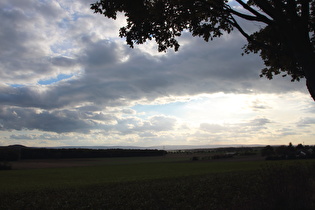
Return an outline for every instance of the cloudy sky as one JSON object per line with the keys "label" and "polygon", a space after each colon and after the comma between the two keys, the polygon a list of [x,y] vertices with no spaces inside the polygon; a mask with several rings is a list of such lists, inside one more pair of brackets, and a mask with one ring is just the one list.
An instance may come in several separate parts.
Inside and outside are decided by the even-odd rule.
{"label": "cloudy sky", "polygon": [[[315,104],[307,92],[304,81],[291,83],[289,78],[276,77],[273,81],[258,77],[263,65],[258,55],[241,55],[245,39],[236,32],[208,43],[199,38],[194,38],[188,33],[184,33],[179,40],[181,46],[179,52],[158,53],[155,43],[151,42],[130,49],[118,35],[119,28],[124,25],[124,18],[121,14],[116,21],[106,19],[89,9],[94,0],[0,0],[0,78],[0,145],[22,144],[29,146],[40,146],[126,145],[132,146],[181,145],[254,144],[285,144],[292,143],[314,144],[315,128]],[[245,29],[252,30],[260,26],[254,23],[244,24]]]}

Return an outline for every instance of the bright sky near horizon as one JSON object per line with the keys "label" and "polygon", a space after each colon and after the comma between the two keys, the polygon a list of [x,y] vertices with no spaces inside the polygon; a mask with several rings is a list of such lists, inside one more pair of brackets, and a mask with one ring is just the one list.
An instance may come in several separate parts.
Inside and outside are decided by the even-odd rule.
{"label": "bright sky near horizon", "polygon": [[[272,80],[258,77],[264,65],[258,55],[241,55],[245,40],[237,31],[208,43],[187,33],[183,33],[179,40],[181,46],[178,53],[170,50],[166,53],[158,53],[154,41],[130,49],[118,35],[119,28],[125,23],[122,15],[115,21],[107,19],[89,9],[96,0],[0,0],[0,73],[1,77],[0,90],[0,145],[22,144],[28,146],[104,146],[113,145],[136,146],[176,145],[261,144],[314,144],[315,130],[315,104],[305,88],[305,81],[291,83],[289,78],[276,77]],[[258,26],[254,23],[243,24],[248,31],[254,31]]]}

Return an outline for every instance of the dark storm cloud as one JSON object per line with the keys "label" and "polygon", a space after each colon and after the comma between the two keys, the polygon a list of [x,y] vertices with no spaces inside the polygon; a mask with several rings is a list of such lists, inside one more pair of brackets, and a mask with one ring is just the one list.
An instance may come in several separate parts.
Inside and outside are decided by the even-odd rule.
{"label": "dark storm cloud", "polygon": [[76,64],[76,60],[69,58],[61,56],[57,57],[55,57],[51,59],[51,63],[56,66],[67,67],[75,66]]}
{"label": "dark storm cloud", "polygon": [[90,129],[101,128],[100,124],[95,121],[98,120],[102,120],[103,122],[115,120],[115,117],[107,115],[102,114],[88,113],[84,113],[76,111],[64,110],[50,111],[52,112],[44,111],[40,111],[32,109],[12,108],[4,107],[0,107],[0,130],[24,130],[22,129],[48,131],[60,133],[68,132],[89,133]]}
{"label": "dark storm cloud", "polygon": [[10,136],[10,139],[19,140],[32,140],[37,139],[37,136],[35,135],[16,135],[14,134]]}
{"label": "dark storm cloud", "polygon": [[[259,71],[262,67],[259,63],[258,58],[253,56],[244,57],[240,56],[241,52],[241,45],[234,44],[239,40],[232,37],[228,40],[215,42],[213,43],[204,43],[202,40],[196,39],[182,48],[182,52],[166,54],[158,58],[148,55],[142,53],[136,49],[131,50],[124,46],[120,46],[122,54],[117,53],[117,44],[110,44],[94,43],[88,46],[88,50],[89,59],[84,60],[85,71],[86,75],[80,82],[83,82],[87,87],[91,85],[100,90],[104,90],[104,93],[111,91],[113,100],[123,98],[130,100],[137,100],[140,98],[146,98],[150,100],[169,95],[193,95],[203,93],[213,93],[217,92],[236,93],[264,92],[269,93],[293,91],[295,86],[300,89],[299,84],[291,84],[291,88],[287,85],[288,81],[277,79],[273,81],[269,81],[259,77]],[[118,63],[119,56],[127,56],[130,58],[126,62]]]}
{"label": "dark storm cloud", "polygon": [[8,105],[20,107],[32,107],[44,109],[51,109],[58,108],[66,106],[70,102],[66,100],[61,96],[58,95],[58,92],[53,91],[54,88],[48,90],[44,87],[38,87],[34,86],[28,87],[29,86],[18,87],[4,86],[0,88],[0,104],[4,105]]}
{"label": "dark storm cloud", "polygon": [[[58,57],[52,60],[62,66],[70,66],[78,62],[85,70],[82,76],[72,80],[45,87],[28,86],[16,88],[8,86],[2,88],[0,94],[0,104],[21,107],[34,107],[47,110],[52,110],[58,108],[68,108],[89,102],[91,106],[83,108],[88,111],[91,107],[91,111],[98,111],[106,107],[127,105],[140,99],[154,100],[158,98],[173,95],[177,96],[219,92],[236,93],[250,92],[250,89],[261,92],[267,91],[289,91],[281,88],[281,83],[274,83],[273,88],[268,89],[265,84],[262,89],[257,85],[260,81],[254,61],[248,62],[245,68],[239,63],[246,62],[243,56],[236,59],[229,60],[229,58],[235,56],[235,52],[226,52],[226,60],[223,65],[217,61],[223,52],[228,49],[223,46],[222,53],[214,42],[215,52],[208,52],[201,40],[195,40],[191,43],[195,48],[189,48],[189,44],[182,48],[183,52],[166,54],[158,58],[142,53],[137,49],[130,49],[126,46],[121,46],[117,43],[103,40],[96,41],[87,40],[76,60],[62,57]],[[58,132],[65,131],[77,131],[83,128],[82,132],[98,127],[80,120],[81,116],[77,116],[76,121],[71,126],[59,127],[48,126],[48,122],[55,123],[62,119],[54,115],[57,113],[52,112],[39,115],[30,122],[25,122],[24,128],[46,130]],[[136,127],[132,129],[140,131],[158,129],[160,128],[149,123],[147,126]],[[47,121],[47,128],[40,123],[46,116],[52,119]],[[121,57],[129,56],[127,62],[121,62]],[[210,50],[212,43],[206,43]],[[200,57],[196,52],[196,48],[199,49]],[[64,119],[63,123],[72,123]],[[265,83],[271,82],[264,79]],[[231,39],[232,45],[235,40]]]}
{"label": "dark storm cloud", "polygon": [[33,141],[40,140],[60,141],[71,140],[71,136],[67,136],[66,134],[54,133],[45,133],[41,134],[13,134],[9,136],[9,139],[12,140],[29,140]]}
{"label": "dark storm cloud", "polygon": [[[0,75],[3,83],[12,84],[25,84],[36,83],[38,80],[56,76],[60,73],[66,73],[73,72],[73,69],[68,67],[74,67],[75,65],[71,60],[59,55],[55,55],[52,49],[56,48],[55,46],[60,46],[64,39],[71,34],[67,35],[65,29],[61,29],[57,24],[68,16],[56,1],[51,1],[7,1],[5,0],[0,2],[0,26],[1,30],[0,37],[0,44],[1,48],[0,55]],[[64,53],[68,50],[63,46]]]}
{"label": "dark storm cloud", "polygon": [[236,32],[208,43],[199,38],[191,39],[190,43],[182,48],[173,64],[179,71],[181,73],[193,82],[197,84],[207,92],[210,93],[216,92],[235,93],[248,93],[252,92],[261,93],[275,93],[295,91],[301,91],[301,89],[305,89],[305,83],[291,83],[288,78],[277,77],[273,80],[269,80],[259,77],[260,71],[263,67],[262,62],[259,56],[253,54],[241,56],[243,45],[247,42]]}
{"label": "dark storm cloud", "polygon": [[[73,67],[76,63],[85,73],[81,78],[50,87],[44,91],[37,88],[22,87],[14,91],[2,92],[2,98],[8,99],[0,102],[19,106],[30,106],[48,109],[67,106],[88,101],[97,104],[112,106],[125,104],[124,100],[133,101],[144,98],[150,100],[169,95],[193,95],[203,93],[223,92],[228,93],[248,93],[252,91],[265,92],[285,92],[294,89],[294,84],[290,89],[285,80],[271,81],[259,78],[259,69],[263,67],[256,56],[241,56],[243,41],[242,37],[236,34],[207,43],[197,38],[191,39],[189,34],[184,34],[182,40],[188,42],[180,48],[180,52],[166,54],[158,58],[145,54],[137,49],[132,50],[120,43],[107,40],[93,40],[82,27],[80,49],[73,58],[59,56],[51,58],[49,63],[46,59],[33,61],[27,57],[31,54],[35,59],[41,52],[41,48],[35,52],[30,51],[31,47],[24,48],[25,44],[37,38],[33,30],[26,30],[29,35],[21,33],[19,28],[12,26],[12,20],[23,29],[24,25],[30,24],[25,14],[20,10],[14,12],[2,10],[6,29],[6,37],[2,37],[5,43],[12,43],[1,52],[12,53],[4,63],[9,62],[1,69],[3,74],[8,75],[12,73],[17,80],[32,76],[38,79],[44,77],[47,72],[56,71],[53,67]],[[46,14],[56,15],[58,10],[54,4],[42,5],[36,7],[45,7]],[[125,57],[129,57],[126,62],[119,62]],[[8,49],[19,49],[12,52]]]}
{"label": "dark storm cloud", "polygon": [[116,51],[118,47],[116,43],[108,41],[109,40],[100,40],[96,42],[94,42],[88,38],[91,38],[89,37],[85,37],[82,44],[83,44],[85,48],[82,54],[80,59],[85,66],[85,67],[90,68],[99,68],[97,69],[105,68],[112,64],[116,63],[118,58],[117,51]]}
{"label": "dark storm cloud", "polygon": [[[237,32],[208,43],[198,38],[192,38],[188,33],[184,33],[180,40],[182,44],[179,53],[170,52],[156,56],[143,52],[140,48],[131,49],[120,41],[117,35],[112,35],[111,28],[117,28],[113,23],[99,16],[94,16],[84,10],[85,14],[80,14],[82,8],[88,9],[87,1],[79,1],[61,6],[62,2],[20,1],[15,0],[0,2],[0,47],[0,75],[3,83],[8,84],[0,86],[0,124],[2,130],[8,130],[35,129],[60,133],[65,132],[76,132],[87,133],[91,130],[104,128],[96,121],[113,122],[118,118],[112,114],[104,114],[100,112],[109,107],[131,106],[139,100],[151,102],[162,97],[196,95],[204,93],[284,93],[292,91],[305,91],[304,83],[290,83],[288,79],[278,77],[274,80],[270,81],[259,77],[259,71],[263,66],[259,57],[252,55],[241,56],[244,40]],[[135,119],[128,123],[121,119],[115,129],[123,132],[167,131],[173,129],[175,125],[174,119],[162,117],[156,117],[140,123]],[[38,85],[38,81],[57,77],[60,74],[72,74],[76,76],[68,80],[45,86]],[[269,122],[258,118],[253,124],[262,126]],[[215,129],[210,125],[202,125],[202,129]],[[20,87],[11,87],[15,84],[25,85]],[[126,110],[125,115],[134,113]],[[114,129],[108,126],[104,129]],[[99,28],[106,28],[105,32]],[[132,128],[127,126],[133,124]]]}

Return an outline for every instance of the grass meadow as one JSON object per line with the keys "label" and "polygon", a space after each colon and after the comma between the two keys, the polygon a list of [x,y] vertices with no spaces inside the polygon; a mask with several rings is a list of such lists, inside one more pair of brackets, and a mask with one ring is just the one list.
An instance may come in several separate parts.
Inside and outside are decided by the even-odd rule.
{"label": "grass meadow", "polygon": [[88,164],[63,167],[28,168],[5,171],[0,171],[0,209],[314,209],[315,160],[283,161],[254,161],[248,160],[244,161],[193,161],[183,158],[156,157],[138,158],[113,158],[89,160]]}

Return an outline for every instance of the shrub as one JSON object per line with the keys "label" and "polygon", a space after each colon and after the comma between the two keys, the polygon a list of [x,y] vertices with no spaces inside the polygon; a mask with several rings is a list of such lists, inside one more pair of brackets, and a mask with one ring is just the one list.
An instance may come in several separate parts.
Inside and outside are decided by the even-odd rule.
{"label": "shrub", "polygon": [[0,170],[11,170],[12,168],[11,164],[10,164],[7,162],[0,162]]}
{"label": "shrub", "polygon": [[190,159],[193,161],[198,161],[199,159],[199,157],[195,156]]}

